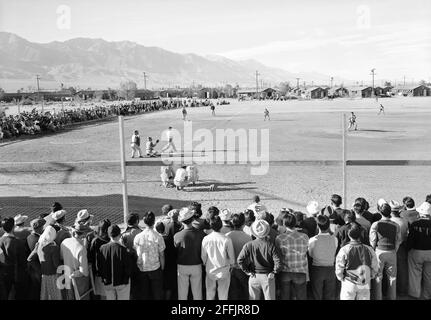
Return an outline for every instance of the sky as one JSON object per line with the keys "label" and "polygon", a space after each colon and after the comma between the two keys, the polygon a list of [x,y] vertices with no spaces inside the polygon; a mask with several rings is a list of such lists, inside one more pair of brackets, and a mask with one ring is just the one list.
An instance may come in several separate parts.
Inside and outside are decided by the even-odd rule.
{"label": "sky", "polygon": [[77,37],[100,38],[110,41],[128,40],[147,46],[155,46],[179,53],[194,53],[202,55],[216,54],[238,60],[255,59],[269,66],[278,67],[293,72],[315,72],[354,80],[369,80],[371,68],[376,68],[376,79],[401,80],[405,75],[408,81],[431,80],[431,0],[300,0],[248,0],[120,0],[0,0],[0,30],[14,33],[33,42],[62,41]]}

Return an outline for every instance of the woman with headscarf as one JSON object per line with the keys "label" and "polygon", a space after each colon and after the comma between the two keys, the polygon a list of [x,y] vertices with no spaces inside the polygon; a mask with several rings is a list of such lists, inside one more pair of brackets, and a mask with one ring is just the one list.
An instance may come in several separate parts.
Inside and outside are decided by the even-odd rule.
{"label": "woman with headscarf", "polygon": [[60,249],[55,242],[56,236],[56,230],[51,226],[47,226],[39,239],[37,246],[37,252],[41,266],[42,279],[41,282],[41,291],[40,300],[61,300],[61,294],[60,290],[57,286],[57,270],[60,264]]}

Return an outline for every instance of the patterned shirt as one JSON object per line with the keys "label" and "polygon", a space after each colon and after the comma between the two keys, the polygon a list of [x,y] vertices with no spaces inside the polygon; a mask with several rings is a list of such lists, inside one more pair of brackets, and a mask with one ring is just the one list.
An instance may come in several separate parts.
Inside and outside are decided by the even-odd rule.
{"label": "patterned shirt", "polygon": [[159,255],[165,250],[165,243],[163,238],[161,235],[151,228],[146,228],[134,238],[134,247],[137,253],[137,265],[141,272],[152,271],[159,269],[161,267]]}
{"label": "patterned shirt", "polygon": [[307,235],[303,233],[299,232],[295,230],[287,229],[285,233],[278,235],[275,241],[276,245],[280,250],[282,257],[283,272],[288,272],[305,273],[308,281],[308,265],[307,254],[309,239]]}

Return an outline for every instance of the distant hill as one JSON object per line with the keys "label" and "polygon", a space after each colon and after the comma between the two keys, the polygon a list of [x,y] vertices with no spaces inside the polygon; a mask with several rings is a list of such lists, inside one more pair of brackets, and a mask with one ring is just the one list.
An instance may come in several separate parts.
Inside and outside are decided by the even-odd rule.
{"label": "distant hill", "polygon": [[263,80],[273,86],[283,81],[289,81],[294,85],[298,76],[303,81],[327,84],[329,80],[329,76],[313,73],[296,74],[277,68],[268,67],[254,60],[237,61],[214,55],[205,57],[194,54],[181,54],[172,52],[156,47],[147,47],[130,41],[110,42],[100,39],[77,38],[62,42],[55,41],[48,43],[33,43],[14,34],[0,31],[0,86],[6,90],[14,90],[31,85],[35,87],[35,75],[39,74],[42,78],[41,87],[47,89],[59,88],[61,82],[66,86],[78,86],[82,88],[90,87],[94,89],[110,87],[117,88],[122,80],[130,79],[138,83],[138,87],[143,87],[143,71],[148,75],[148,87],[170,87],[175,85],[189,86],[193,83],[209,86],[228,84],[244,86],[255,86],[255,71],[259,70]]}

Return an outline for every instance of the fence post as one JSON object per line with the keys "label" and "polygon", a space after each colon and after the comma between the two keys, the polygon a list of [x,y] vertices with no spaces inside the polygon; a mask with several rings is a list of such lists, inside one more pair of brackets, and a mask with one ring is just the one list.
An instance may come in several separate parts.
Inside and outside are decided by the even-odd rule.
{"label": "fence post", "polygon": [[342,174],[343,178],[342,185],[343,190],[342,193],[344,208],[345,210],[346,208],[347,198],[347,194],[346,189],[347,191],[346,165],[346,136],[346,115],[343,111],[342,116]]}
{"label": "fence post", "polygon": [[124,134],[124,123],[123,116],[119,116],[118,118],[119,122],[119,126],[120,148],[121,164],[122,185],[123,203],[123,207],[124,223],[127,224],[128,206],[127,180],[126,171],[125,155]]}

